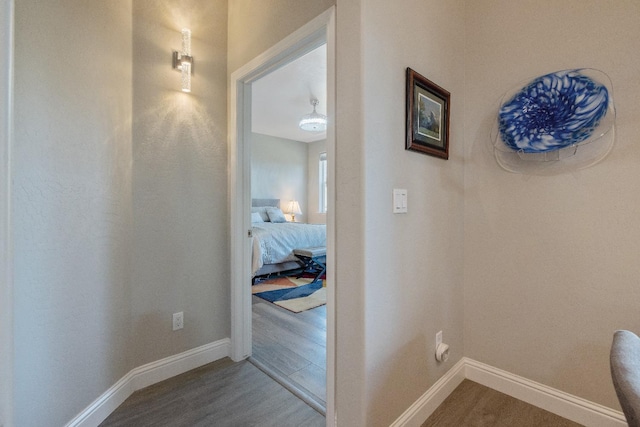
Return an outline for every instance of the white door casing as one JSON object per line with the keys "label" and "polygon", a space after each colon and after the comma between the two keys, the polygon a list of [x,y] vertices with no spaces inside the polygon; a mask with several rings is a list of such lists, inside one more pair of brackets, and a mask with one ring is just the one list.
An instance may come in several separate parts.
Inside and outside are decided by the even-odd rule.
{"label": "white door casing", "polygon": [[[251,240],[248,234],[251,227],[250,218],[251,197],[250,180],[250,145],[244,138],[250,131],[251,101],[251,86],[252,82],[323,44],[327,43],[327,115],[329,119],[327,131],[327,155],[328,159],[327,184],[330,206],[335,206],[335,154],[336,150],[335,127],[335,5],[260,55],[231,74],[229,85],[229,113],[228,134],[229,191],[231,270],[231,357],[235,362],[251,357],[251,273]],[[335,209],[330,208],[327,217],[327,398],[326,418],[328,427],[335,425],[335,270]]]}

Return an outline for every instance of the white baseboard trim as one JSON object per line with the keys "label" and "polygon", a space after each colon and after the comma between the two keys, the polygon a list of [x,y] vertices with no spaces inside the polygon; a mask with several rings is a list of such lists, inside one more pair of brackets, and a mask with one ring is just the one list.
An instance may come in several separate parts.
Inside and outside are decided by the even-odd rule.
{"label": "white baseboard trim", "polygon": [[625,416],[621,412],[536,382],[470,359],[465,360],[465,374],[466,378],[473,381],[518,399],[580,424],[590,427],[627,427]]}
{"label": "white baseboard trim", "polygon": [[463,358],[455,365],[422,396],[413,404],[393,423],[392,427],[409,427],[420,426],[464,379],[468,379],[578,423],[588,427],[627,427],[623,413],[527,379],[476,361],[468,358]]}
{"label": "white baseboard trim", "polygon": [[230,355],[230,340],[226,338],[221,340],[208,344],[135,368],[118,381],[92,403],[69,422],[65,427],[96,427],[103,421],[135,391],[225,357]]}
{"label": "white baseboard trim", "polygon": [[420,427],[424,422],[453,391],[465,378],[464,369],[465,361],[462,359],[457,363],[400,416],[390,427]]}

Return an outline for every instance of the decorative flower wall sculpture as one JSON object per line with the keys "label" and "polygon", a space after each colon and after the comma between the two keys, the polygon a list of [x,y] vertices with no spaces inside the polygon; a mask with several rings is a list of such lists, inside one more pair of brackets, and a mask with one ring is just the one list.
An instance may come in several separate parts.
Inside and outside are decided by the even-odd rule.
{"label": "decorative flower wall sculpture", "polygon": [[514,150],[526,153],[539,153],[557,150],[572,145],[578,144],[591,136],[607,112],[609,94],[606,87],[577,70],[567,70],[548,74],[535,79],[517,93],[501,106],[498,116],[500,136],[504,143]]}
{"label": "decorative flower wall sculpture", "polygon": [[508,91],[502,96],[491,133],[491,143],[495,159],[502,168],[510,172],[538,175],[549,175],[589,167],[604,159],[611,150],[615,141],[615,108],[613,98],[613,88],[610,78],[603,72],[595,69],[583,68],[553,72],[519,84]]}

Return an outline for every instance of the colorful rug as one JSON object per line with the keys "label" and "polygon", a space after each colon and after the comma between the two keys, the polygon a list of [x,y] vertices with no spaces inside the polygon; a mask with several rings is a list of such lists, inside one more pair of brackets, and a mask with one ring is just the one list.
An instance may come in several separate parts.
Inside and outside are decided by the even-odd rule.
{"label": "colorful rug", "polygon": [[275,304],[290,311],[297,313],[317,307],[326,304],[326,283],[323,279],[312,283],[312,278],[279,277],[278,278],[266,280],[252,286],[252,294],[260,298]]}

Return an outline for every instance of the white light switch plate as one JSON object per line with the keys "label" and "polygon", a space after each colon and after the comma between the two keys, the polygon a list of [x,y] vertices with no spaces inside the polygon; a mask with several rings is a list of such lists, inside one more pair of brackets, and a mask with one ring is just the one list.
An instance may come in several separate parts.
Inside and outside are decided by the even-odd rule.
{"label": "white light switch plate", "polygon": [[393,189],[393,213],[407,213],[408,209],[407,207],[408,201],[408,191],[405,189]]}

